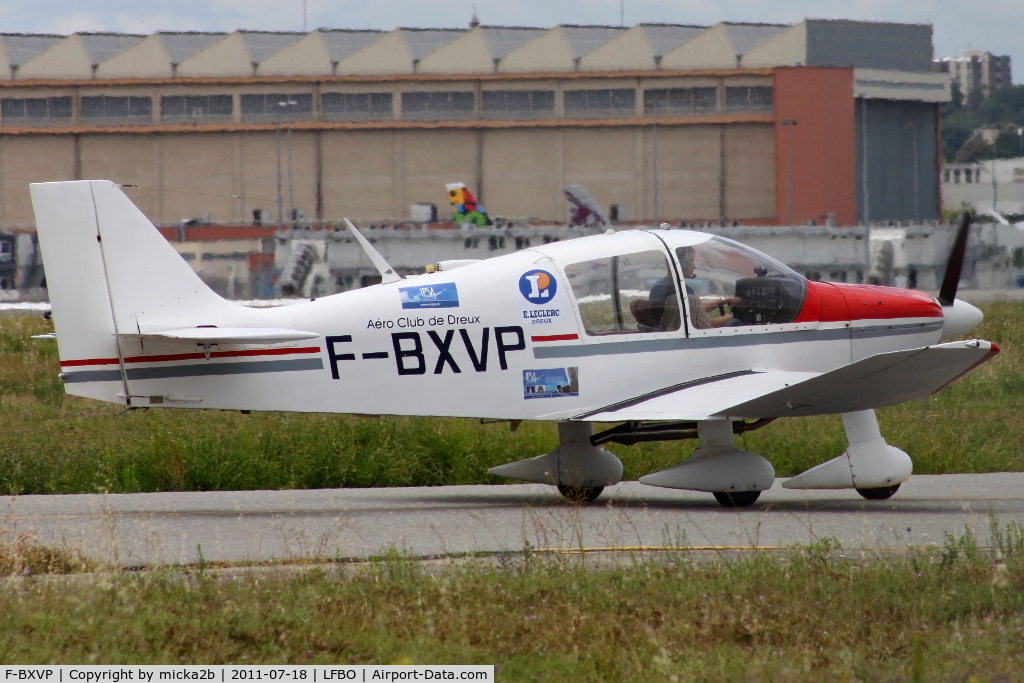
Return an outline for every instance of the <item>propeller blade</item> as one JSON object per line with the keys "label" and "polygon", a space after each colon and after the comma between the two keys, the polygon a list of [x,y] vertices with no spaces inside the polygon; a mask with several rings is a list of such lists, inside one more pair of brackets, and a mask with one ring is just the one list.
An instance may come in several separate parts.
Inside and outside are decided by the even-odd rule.
{"label": "propeller blade", "polygon": [[948,261],[938,298],[942,306],[952,306],[955,299],[965,257],[967,243],[971,221],[970,213],[965,211]]}

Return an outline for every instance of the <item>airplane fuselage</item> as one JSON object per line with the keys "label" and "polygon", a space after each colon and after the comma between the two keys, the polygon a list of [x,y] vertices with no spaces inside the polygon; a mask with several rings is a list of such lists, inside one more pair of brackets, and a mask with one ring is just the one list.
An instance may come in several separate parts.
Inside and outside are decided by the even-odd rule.
{"label": "airplane fuselage", "polygon": [[[686,278],[676,251],[706,242],[710,236],[688,230],[624,232],[544,245],[448,271],[428,274],[273,309],[246,312],[251,324],[305,330],[319,334],[319,339],[267,347],[228,345],[182,350],[182,345],[148,340],[120,340],[122,358],[62,358],[62,370],[69,392],[96,397],[128,394],[136,406],[450,416],[510,419],[567,419],[593,413],[628,396],[647,395],[672,386],[744,371],[768,369],[813,374],[826,372],[878,353],[929,346],[939,341],[943,323],[943,309],[925,293],[881,287],[808,282],[793,321],[697,328],[693,308],[703,300],[690,292],[698,278]],[[649,329],[635,322],[593,333],[583,311],[591,304],[620,307],[608,315],[625,315],[625,295],[646,301],[662,268],[684,309],[675,329]],[[566,273],[581,264],[600,264],[643,253],[648,260],[634,266],[633,288],[582,297]],[[135,323],[141,333],[166,325],[158,313],[137,315]],[[225,325],[223,318],[207,323]]]}

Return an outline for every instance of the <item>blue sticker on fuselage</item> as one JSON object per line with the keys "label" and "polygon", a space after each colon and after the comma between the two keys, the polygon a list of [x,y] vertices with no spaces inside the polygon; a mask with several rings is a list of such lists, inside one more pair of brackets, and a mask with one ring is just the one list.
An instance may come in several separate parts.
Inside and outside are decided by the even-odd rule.
{"label": "blue sticker on fuselage", "polygon": [[459,307],[459,300],[456,283],[441,283],[436,284],[399,288],[400,296],[403,309],[444,308]]}
{"label": "blue sticker on fuselage", "polygon": [[578,378],[578,367],[561,368],[532,370],[523,370],[524,399],[563,397],[574,397],[579,395]]}
{"label": "blue sticker on fuselage", "polygon": [[540,305],[550,302],[554,297],[557,290],[557,283],[554,277],[546,271],[538,269],[534,269],[522,275],[519,281],[519,288],[523,296],[531,303]]}

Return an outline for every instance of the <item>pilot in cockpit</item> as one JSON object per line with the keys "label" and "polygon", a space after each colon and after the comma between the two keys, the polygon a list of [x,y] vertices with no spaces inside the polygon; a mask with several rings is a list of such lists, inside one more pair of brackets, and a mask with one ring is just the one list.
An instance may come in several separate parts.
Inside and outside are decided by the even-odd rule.
{"label": "pilot in cockpit", "polygon": [[[688,281],[694,279],[695,264],[693,247],[687,247],[676,250],[682,270],[693,327],[697,329],[704,329],[727,326],[738,323],[734,318],[733,313],[726,313],[725,306],[740,305],[743,301],[737,296],[723,296],[716,298],[703,298],[698,296]],[[663,297],[672,291],[672,283],[668,281],[663,284],[659,282],[652,287],[650,294],[650,299],[655,300],[657,294]],[[713,317],[708,314],[716,309],[719,314]],[[661,293],[664,288],[666,294]]]}

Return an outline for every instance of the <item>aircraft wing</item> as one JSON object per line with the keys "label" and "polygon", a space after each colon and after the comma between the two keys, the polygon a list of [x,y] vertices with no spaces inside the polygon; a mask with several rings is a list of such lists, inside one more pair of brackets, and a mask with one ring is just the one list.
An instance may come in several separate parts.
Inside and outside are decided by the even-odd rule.
{"label": "aircraft wing", "polygon": [[753,419],[842,413],[883,407],[925,397],[938,391],[965,373],[998,353],[998,346],[984,341],[959,341],[916,349],[879,354],[825,373],[795,372],[772,370],[748,370],[710,377],[670,387],[583,414],[573,419],[603,422],[635,420],[651,421],[670,420],[697,420],[720,417]]}

